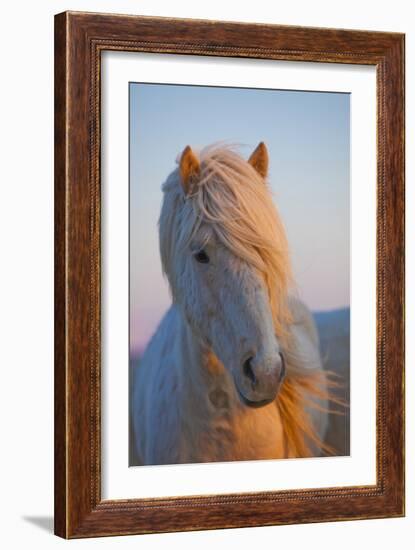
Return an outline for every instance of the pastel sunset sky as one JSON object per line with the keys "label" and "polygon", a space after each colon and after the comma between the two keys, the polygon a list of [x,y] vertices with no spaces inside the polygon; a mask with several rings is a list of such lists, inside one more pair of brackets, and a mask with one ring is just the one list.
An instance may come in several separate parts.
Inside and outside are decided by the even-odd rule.
{"label": "pastel sunset sky", "polygon": [[197,149],[216,141],[240,144],[240,152],[246,159],[261,140],[266,143],[270,157],[270,182],[275,200],[287,232],[298,293],[312,310],[317,311],[348,307],[350,302],[350,239],[350,95],[343,93],[290,91],[130,83],[130,332],[131,352],[142,352],[171,302],[167,285],[162,275],[159,254],[157,225],[162,199],[161,185],[175,166],[176,157],[188,144]]}

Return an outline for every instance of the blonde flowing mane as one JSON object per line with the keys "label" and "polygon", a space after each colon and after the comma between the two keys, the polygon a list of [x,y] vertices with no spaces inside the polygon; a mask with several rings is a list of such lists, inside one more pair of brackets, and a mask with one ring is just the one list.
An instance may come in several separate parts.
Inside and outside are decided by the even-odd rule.
{"label": "blonde flowing mane", "polygon": [[[275,403],[279,409],[289,455],[298,457],[311,456],[313,447],[318,446],[323,452],[330,453],[329,447],[322,442],[314,429],[308,410],[319,407],[316,401],[331,399],[328,388],[335,385],[323,372],[301,366],[301,358],[292,359],[296,352],[290,346],[290,326],[294,322],[289,305],[289,291],[294,289],[288,244],[284,227],[272,197],[269,186],[259,173],[231,147],[214,144],[201,150],[199,154],[200,172],[197,181],[191,181],[189,193],[185,197],[179,181],[178,170],[174,171],[163,186],[165,193],[170,196],[160,218],[160,244],[163,269],[167,274],[178,246],[184,246],[190,242],[194,234],[203,227],[208,227],[219,241],[234,254],[255,268],[262,276],[268,291],[275,331],[286,352],[287,374]],[[207,230],[206,241],[210,234]]]}

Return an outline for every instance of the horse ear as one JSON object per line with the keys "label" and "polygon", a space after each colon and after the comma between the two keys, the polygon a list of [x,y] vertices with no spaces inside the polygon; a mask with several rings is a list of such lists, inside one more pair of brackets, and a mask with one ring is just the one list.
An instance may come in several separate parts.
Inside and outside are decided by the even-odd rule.
{"label": "horse ear", "polygon": [[179,166],[180,174],[183,188],[186,194],[190,192],[192,185],[192,180],[199,175],[200,171],[200,164],[198,160],[194,154],[190,146],[186,146],[181,156]]}
{"label": "horse ear", "polygon": [[268,153],[266,145],[261,141],[249,158],[248,162],[258,173],[261,177],[266,178],[268,173],[268,166],[269,160]]}

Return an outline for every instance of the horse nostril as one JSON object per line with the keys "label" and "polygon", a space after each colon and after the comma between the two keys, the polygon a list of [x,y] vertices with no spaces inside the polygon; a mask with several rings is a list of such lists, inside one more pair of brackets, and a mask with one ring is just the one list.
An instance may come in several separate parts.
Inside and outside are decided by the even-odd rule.
{"label": "horse nostril", "polygon": [[279,379],[280,383],[284,378],[286,373],[286,368],[285,361],[284,357],[282,353],[279,353],[281,361],[281,367]]}
{"label": "horse nostril", "polygon": [[252,362],[252,357],[250,357],[244,362],[243,366],[243,370],[244,374],[251,382],[254,386],[256,383],[256,378],[252,367],[251,360]]}

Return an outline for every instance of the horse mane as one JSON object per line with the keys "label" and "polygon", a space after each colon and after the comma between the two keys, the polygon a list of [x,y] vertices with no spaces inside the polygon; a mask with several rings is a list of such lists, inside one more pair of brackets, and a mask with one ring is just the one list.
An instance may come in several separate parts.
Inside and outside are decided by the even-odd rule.
{"label": "horse mane", "polygon": [[332,450],[321,440],[314,427],[308,409],[321,409],[318,400],[332,400],[329,388],[335,385],[323,371],[308,368],[295,358],[295,350],[290,349],[290,325],[294,322],[289,305],[289,293],[294,287],[288,244],[284,227],[272,197],[270,187],[251,165],[236,152],[235,147],[221,144],[213,144],[199,151],[200,176],[186,197],[183,191],[177,169],[172,173],[163,186],[165,197],[160,218],[160,247],[163,270],[168,276],[177,246],[186,246],[202,224],[208,225],[213,231],[217,239],[237,256],[253,266],[262,276],[268,291],[275,331],[285,350],[289,350],[286,376],[275,403],[279,410],[290,456],[301,457],[312,456],[312,449],[316,446],[328,454]]}

